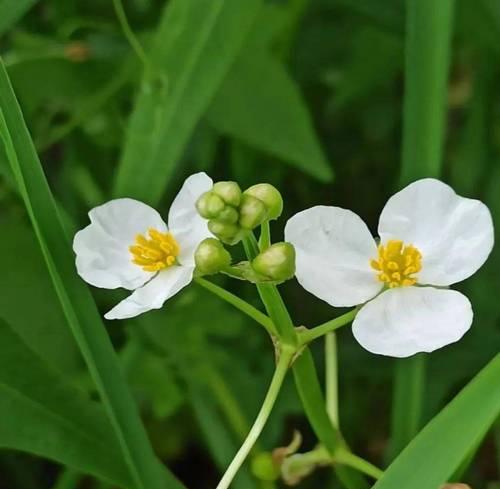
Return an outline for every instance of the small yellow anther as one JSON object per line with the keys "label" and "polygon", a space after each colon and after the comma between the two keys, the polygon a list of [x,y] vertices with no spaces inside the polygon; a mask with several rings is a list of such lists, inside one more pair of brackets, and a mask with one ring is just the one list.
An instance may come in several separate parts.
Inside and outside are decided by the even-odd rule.
{"label": "small yellow anther", "polygon": [[147,234],[149,238],[139,233],[135,239],[135,243],[128,248],[132,256],[131,261],[135,264],[141,267],[148,272],[157,272],[163,269],[171,266],[175,264],[180,251],[180,247],[172,234],[161,232],[155,229],[149,229]]}
{"label": "small yellow anther", "polygon": [[390,240],[384,245],[380,244],[378,247],[378,258],[370,260],[370,266],[377,272],[377,278],[391,288],[414,285],[418,279],[413,275],[422,269],[421,261],[422,257],[418,249],[411,245],[405,245],[403,241],[399,240]]}

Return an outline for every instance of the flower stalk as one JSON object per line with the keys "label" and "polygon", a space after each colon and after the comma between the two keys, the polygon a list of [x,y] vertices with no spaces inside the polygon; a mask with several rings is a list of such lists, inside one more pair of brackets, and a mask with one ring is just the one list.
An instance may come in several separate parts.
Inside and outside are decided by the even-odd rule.
{"label": "flower stalk", "polygon": [[251,450],[261,433],[267,421],[275,403],[289,367],[295,351],[285,348],[281,350],[275,372],[263,403],[255,421],[245,440],[227,469],[216,489],[228,489],[240,467],[241,467]]}
{"label": "flower stalk", "polygon": [[302,345],[305,345],[346,325],[350,323],[355,317],[358,312],[359,308],[355,308],[350,311],[321,325],[315,327],[311,329],[304,329],[299,332],[299,340]]}
{"label": "flower stalk", "polygon": [[205,279],[199,277],[195,279],[196,283],[212,293],[216,295],[244,313],[266,329],[267,332],[272,336],[276,336],[277,334],[275,326],[270,318],[247,302],[221,287]]}

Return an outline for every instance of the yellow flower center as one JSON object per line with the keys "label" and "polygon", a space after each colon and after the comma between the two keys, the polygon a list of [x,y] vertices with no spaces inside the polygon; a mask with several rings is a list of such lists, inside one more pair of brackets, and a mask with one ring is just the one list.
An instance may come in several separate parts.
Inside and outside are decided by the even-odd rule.
{"label": "yellow flower center", "polygon": [[151,272],[155,272],[171,266],[175,264],[176,258],[179,254],[180,248],[177,242],[171,233],[164,233],[152,228],[148,230],[148,238],[139,233],[135,239],[135,244],[129,247],[132,257],[132,262],[140,266],[146,271]]}
{"label": "yellow flower center", "polygon": [[414,285],[417,281],[417,277],[413,276],[421,270],[421,260],[422,256],[419,250],[412,245],[406,245],[400,240],[389,240],[384,247],[381,243],[378,247],[378,258],[370,261],[371,267],[378,272],[377,277],[380,281],[386,283],[389,288]]}

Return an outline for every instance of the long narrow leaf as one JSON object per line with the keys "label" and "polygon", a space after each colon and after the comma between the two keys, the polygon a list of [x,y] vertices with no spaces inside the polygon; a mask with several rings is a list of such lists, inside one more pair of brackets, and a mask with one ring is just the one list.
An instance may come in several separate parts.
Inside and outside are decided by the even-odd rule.
{"label": "long narrow leaf", "polygon": [[461,391],[452,402],[431,421],[390,466],[380,481],[373,488],[375,489],[436,489],[448,480],[500,415],[500,353]]}
{"label": "long narrow leaf", "polygon": [[[162,487],[163,474],[151,448],[137,411],[118,364],[113,348],[88,289],[75,273],[74,259],[57,211],[55,203],[38,158],[4,66],[0,60],[0,134],[17,184],[24,201],[65,315],[101,396],[117,436],[137,489],[154,489]],[[170,487],[180,487],[175,479],[170,476]]]}
{"label": "long narrow leaf", "polygon": [[321,181],[330,181],[333,177],[333,171],[326,159],[314,130],[309,112],[298,88],[279,61],[263,50],[246,48],[231,69],[210,107],[208,114],[209,121],[220,131],[281,159],[285,163],[292,165]]}

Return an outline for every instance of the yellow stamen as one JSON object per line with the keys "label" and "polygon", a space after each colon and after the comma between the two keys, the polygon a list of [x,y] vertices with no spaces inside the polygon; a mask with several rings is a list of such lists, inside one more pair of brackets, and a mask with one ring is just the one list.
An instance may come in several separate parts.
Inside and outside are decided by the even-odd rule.
{"label": "yellow stamen", "polygon": [[422,256],[419,250],[412,245],[406,245],[400,240],[389,240],[385,245],[378,245],[378,258],[370,260],[370,265],[377,273],[377,279],[384,283],[390,288],[413,285],[417,282],[417,278],[413,275],[419,272],[422,267],[421,262]]}
{"label": "yellow stamen", "polygon": [[180,251],[180,247],[171,233],[164,233],[152,228],[148,230],[148,237],[141,234],[137,235],[134,244],[129,247],[132,257],[132,262],[149,272],[156,272],[175,264]]}

